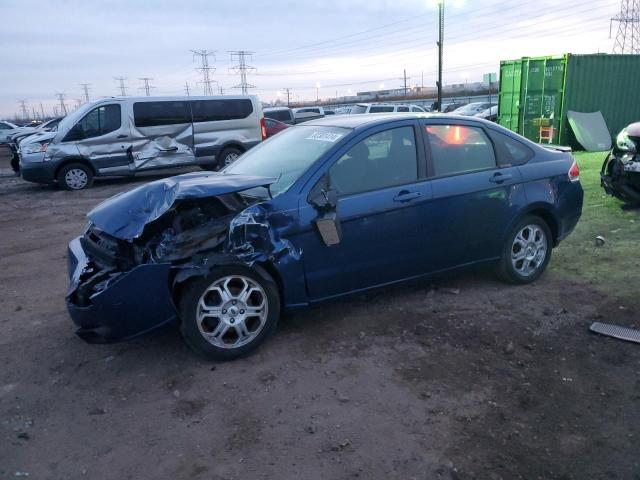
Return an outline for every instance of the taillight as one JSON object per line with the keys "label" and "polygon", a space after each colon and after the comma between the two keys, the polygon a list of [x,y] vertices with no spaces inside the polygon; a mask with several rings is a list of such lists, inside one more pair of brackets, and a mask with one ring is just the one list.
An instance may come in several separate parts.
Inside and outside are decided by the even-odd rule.
{"label": "taillight", "polygon": [[571,182],[576,182],[580,180],[580,171],[577,162],[574,160],[572,165],[568,172],[568,177]]}
{"label": "taillight", "polygon": [[265,119],[263,116],[260,120],[260,124],[262,140],[265,140],[267,137],[267,133],[266,128]]}

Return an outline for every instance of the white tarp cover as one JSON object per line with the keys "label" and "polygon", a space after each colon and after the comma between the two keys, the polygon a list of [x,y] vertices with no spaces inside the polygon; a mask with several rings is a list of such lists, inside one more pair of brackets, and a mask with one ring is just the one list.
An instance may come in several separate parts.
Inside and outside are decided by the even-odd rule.
{"label": "white tarp cover", "polygon": [[600,111],[587,113],[585,112],[575,112],[569,110],[567,113],[568,121],[572,129],[577,140],[586,151],[607,151],[611,149],[612,143],[612,138],[605,121]]}

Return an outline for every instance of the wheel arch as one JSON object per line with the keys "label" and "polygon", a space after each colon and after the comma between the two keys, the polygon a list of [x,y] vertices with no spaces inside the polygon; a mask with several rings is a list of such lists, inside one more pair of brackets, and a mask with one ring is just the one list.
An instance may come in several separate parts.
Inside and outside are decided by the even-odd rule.
{"label": "wheel arch", "polygon": [[89,167],[95,177],[98,173],[94,166],[86,159],[82,157],[65,157],[57,166],[54,172],[54,178],[58,178],[57,177],[62,168],[72,163],[80,163]]}
{"label": "wheel arch", "polygon": [[533,204],[524,209],[514,218],[505,231],[504,239],[519,221],[520,222],[525,216],[533,215],[538,217],[545,221],[545,222],[551,231],[552,235],[552,242],[554,247],[559,244],[560,225],[558,217],[552,206],[544,203],[537,204]]}

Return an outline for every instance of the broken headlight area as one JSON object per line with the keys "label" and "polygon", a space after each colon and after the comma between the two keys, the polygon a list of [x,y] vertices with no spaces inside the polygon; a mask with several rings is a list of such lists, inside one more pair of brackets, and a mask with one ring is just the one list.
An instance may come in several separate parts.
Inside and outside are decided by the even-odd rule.
{"label": "broken headlight area", "polygon": [[80,275],[77,287],[70,297],[71,302],[79,306],[90,305],[91,296],[106,289],[121,275],[140,265],[167,263],[177,267],[189,263],[194,255],[224,250],[231,221],[250,204],[240,194],[234,193],[212,198],[184,200],[176,203],[159,218],[145,226],[142,235],[130,241],[116,238],[90,223],[80,241],[88,262]]}

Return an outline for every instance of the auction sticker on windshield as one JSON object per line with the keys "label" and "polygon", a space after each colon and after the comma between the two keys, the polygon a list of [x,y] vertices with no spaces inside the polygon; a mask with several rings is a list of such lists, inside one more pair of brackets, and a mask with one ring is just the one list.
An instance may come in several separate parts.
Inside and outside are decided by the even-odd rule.
{"label": "auction sticker on windshield", "polygon": [[337,133],[325,132],[319,131],[315,131],[305,139],[312,140],[324,141],[334,143],[338,140],[343,137],[343,134]]}

